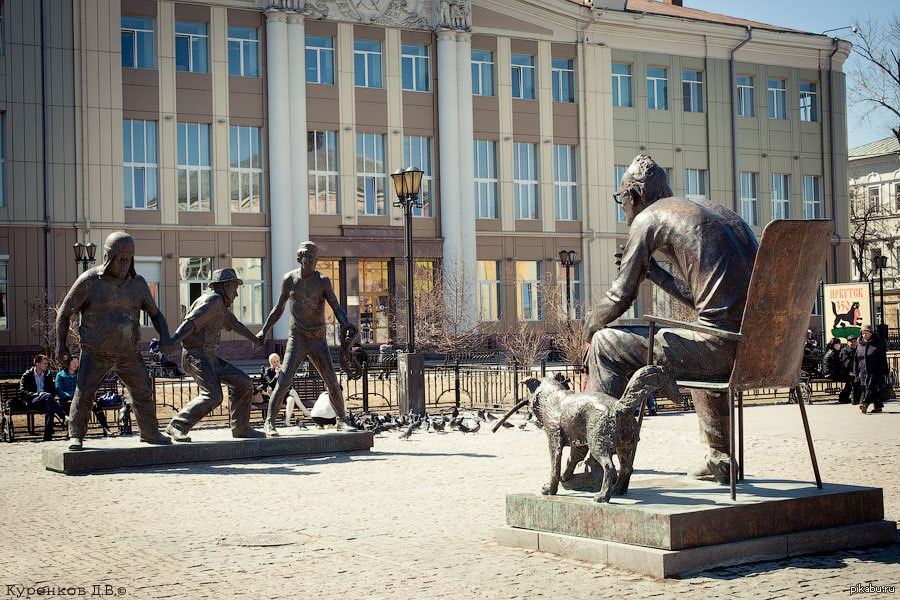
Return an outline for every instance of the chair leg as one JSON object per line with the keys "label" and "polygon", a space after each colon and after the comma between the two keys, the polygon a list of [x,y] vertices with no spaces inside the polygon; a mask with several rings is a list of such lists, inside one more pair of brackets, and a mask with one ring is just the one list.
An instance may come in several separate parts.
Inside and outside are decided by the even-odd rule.
{"label": "chair leg", "polygon": [[797,397],[809,450],[815,477],[817,488],[822,489],[822,483],[816,457],[804,401],[799,386],[794,389]]}
{"label": "chair leg", "polygon": [[738,480],[744,480],[744,431],[743,408],[743,392],[737,392],[737,409],[738,431]]}
{"label": "chair leg", "polygon": [[728,394],[728,400],[730,409],[729,414],[730,423],[729,440],[730,468],[730,492],[732,501],[736,500],[736,484],[737,472],[735,456],[735,439],[736,435],[735,428],[735,395],[733,389],[729,387]]}

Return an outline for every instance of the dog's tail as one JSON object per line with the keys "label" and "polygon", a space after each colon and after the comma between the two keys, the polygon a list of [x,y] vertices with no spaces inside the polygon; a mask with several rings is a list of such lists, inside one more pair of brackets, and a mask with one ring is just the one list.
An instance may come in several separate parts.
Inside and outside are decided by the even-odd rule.
{"label": "dog's tail", "polygon": [[615,407],[617,414],[629,414],[638,409],[650,394],[657,391],[673,400],[677,400],[680,396],[677,383],[668,370],[663,367],[651,364],[640,369],[632,376],[621,398],[616,402]]}

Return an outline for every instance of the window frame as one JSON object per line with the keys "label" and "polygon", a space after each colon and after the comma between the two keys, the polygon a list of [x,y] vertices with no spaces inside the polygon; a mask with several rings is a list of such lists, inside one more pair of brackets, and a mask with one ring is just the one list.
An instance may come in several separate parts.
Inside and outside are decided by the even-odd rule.
{"label": "window frame", "polygon": [[698,169],[686,168],[684,171],[684,182],[685,196],[689,198],[700,199],[707,199],[709,186],[708,170],[704,169]]}
{"label": "window frame", "polygon": [[[131,45],[134,59],[134,64],[125,64],[126,52],[121,52],[122,68],[154,69],[156,64],[155,55],[156,40],[155,37],[155,19],[150,17],[122,14],[120,20],[120,34],[122,38],[122,48],[125,49],[124,38],[126,32],[130,32],[132,35]],[[141,58],[143,54],[140,49],[147,48],[140,43],[140,38],[144,37],[148,33],[150,40],[149,56],[144,58],[149,60],[149,64],[142,64]],[[150,29],[140,29],[135,26],[127,26],[122,22],[126,19],[141,21],[149,21]],[[136,21],[133,25],[137,25]]]}
{"label": "window frame", "polygon": [[[386,145],[385,135],[380,133],[374,133],[356,132],[356,179],[357,185],[356,192],[357,216],[382,216],[387,214],[388,193],[385,157]],[[371,191],[374,195],[370,202],[369,193],[370,189],[368,184],[371,180],[372,186]],[[380,170],[368,170],[369,163],[373,166],[380,166]],[[368,149],[373,150],[373,156],[368,155]],[[374,212],[369,210],[370,204]],[[362,154],[359,153],[362,146]]]}
{"label": "window frame", "polygon": [[[123,202],[125,210],[160,210],[159,191],[158,121],[135,119],[123,119],[123,191],[124,195]],[[135,161],[135,124],[141,124],[144,161]],[[136,202],[135,173],[138,169],[142,173],[144,196],[141,206]],[[155,200],[151,201],[150,188],[147,183],[152,181],[155,192]],[[152,124],[152,136],[147,133],[147,124]],[[152,153],[154,160],[150,160],[150,142],[152,138]],[[131,183],[130,198],[131,205],[129,207],[129,182]]]}
{"label": "window frame", "polygon": [[[259,77],[260,65],[259,49],[260,49],[258,28],[250,27],[233,26],[229,25],[227,29],[227,46],[228,68],[229,76],[250,77]],[[234,43],[238,49],[239,63],[237,72],[232,72],[232,49]],[[234,37],[233,33],[239,31],[252,32],[255,37]],[[246,56],[252,56],[254,61],[249,70],[247,69],[246,60]]]}
{"label": "window frame", "polygon": [[[551,57],[551,79],[553,102],[564,103],[576,103],[575,71],[575,60],[571,58]],[[565,63],[560,65],[561,61]]]}
{"label": "window frame", "polygon": [[[499,219],[497,156],[497,142],[493,140],[477,140],[473,141],[474,149],[473,153],[474,159],[474,198],[476,210],[476,219]],[[484,159],[484,165],[487,169],[488,173],[481,173],[479,168],[480,156],[485,153],[489,155]]]}
{"label": "window frame", "polygon": [[[384,45],[382,40],[363,38],[354,38],[354,86],[373,89],[384,89]],[[358,45],[367,43],[377,44],[377,51],[362,48]],[[362,61],[362,78],[360,77],[359,62],[360,57]]]}
{"label": "window frame", "polygon": [[781,219],[789,219],[791,214],[790,205],[791,188],[790,187],[790,174],[784,173],[771,173],[770,191],[771,197],[771,214],[772,220]]}
{"label": "window frame", "polygon": [[[264,169],[262,149],[262,131],[260,127],[230,125],[229,130],[229,163],[230,203],[231,213],[252,214],[264,213]],[[243,205],[243,198],[235,198],[235,175],[237,179],[237,189],[239,197],[243,187],[243,182],[245,178],[249,180],[248,188],[250,201],[246,209],[241,209]],[[250,166],[242,166],[243,161],[241,155],[245,141],[250,143]],[[254,189],[258,192],[253,202],[253,193]],[[237,155],[233,147],[237,140]],[[250,136],[246,139],[242,139],[245,132]],[[237,158],[237,166],[234,165]],[[237,204],[238,210],[234,210]],[[256,151],[254,155],[254,146]]]}
{"label": "window frame", "polygon": [[536,144],[515,142],[513,148],[514,219],[519,220],[538,220],[540,216],[540,199],[538,187],[538,152]]}
{"label": "window frame", "polygon": [[741,216],[744,221],[750,226],[755,227],[759,225],[758,194],[759,190],[758,183],[758,172],[742,171],[739,173],[740,183],[740,194]]}
{"label": "window frame", "polygon": [[[476,293],[478,317],[478,322],[496,322],[502,320],[502,262],[498,260],[476,260]],[[489,275],[484,268],[487,264],[492,264],[494,268],[493,279],[488,279]]]}
{"label": "window frame", "polygon": [[[180,21],[176,20],[175,25],[174,43],[176,72],[208,73],[210,57],[209,54],[209,23],[205,22],[193,21],[186,20]],[[178,42],[179,38],[183,39],[187,39],[188,47],[188,57],[187,68],[180,68],[178,53],[179,53],[179,46]],[[186,26],[184,25],[202,26],[205,33],[178,32],[179,26]],[[195,52],[202,52],[203,58],[203,65],[195,65]]]}
{"label": "window frame", "polygon": [[824,218],[823,188],[822,181],[822,177],[817,175],[802,175],[803,219],[817,219]]}
{"label": "window frame", "polygon": [[[668,67],[648,66],[646,68],[647,96],[647,106],[649,110],[669,110],[668,77]],[[651,74],[651,71],[661,71],[663,75]],[[662,94],[662,106],[660,107],[659,95]]]}
{"label": "window frame", "polygon": [[[786,80],[778,78],[767,78],[768,115],[770,119],[777,119],[782,120],[787,118],[786,89]],[[777,87],[780,82],[781,87]]]}
{"label": "window frame", "polygon": [[[703,77],[703,71],[696,69],[683,69],[682,74],[683,108],[684,112],[700,113],[704,112],[704,105],[703,90],[704,86]],[[698,79],[689,79],[688,74],[694,74]]]}
{"label": "window frame", "polygon": [[[583,261],[577,260],[572,264],[570,273],[569,284],[571,303],[571,314],[568,316],[572,319],[580,319],[582,316],[582,270]],[[564,309],[566,308],[566,271],[564,266],[558,261],[556,261],[557,269],[557,291],[559,300],[558,305]]]}
{"label": "window frame", "polygon": [[[211,143],[211,125],[203,123],[178,122],[176,126],[177,166],[177,183],[178,189],[177,202],[178,210],[189,212],[207,212],[212,211],[212,202],[213,194]],[[197,152],[198,164],[190,164],[189,160],[191,127],[197,127]],[[191,206],[191,188],[192,173],[196,174],[196,182],[198,186],[198,203],[196,207]],[[205,200],[200,195],[203,189],[203,179],[206,180],[208,196]],[[185,176],[185,200],[182,202],[181,189],[182,176]],[[203,164],[203,153],[204,139],[206,148],[206,164]],[[183,149],[180,147],[183,137],[185,145]],[[182,158],[188,159],[183,162]],[[206,135],[202,135],[205,130]]]}
{"label": "window frame", "polygon": [[554,205],[555,219],[559,221],[579,221],[578,170],[578,146],[555,144],[553,148],[554,174]]}
{"label": "window frame", "polygon": [[[613,107],[633,107],[632,80],[632,65],[628,63],[612,63],[611,74],[612,82]],[[626,73],[616,73],[616,67],[625,67]],[[623,102],[623,90],[627,97]]]}
{"label": "window frame", "polygon": [[[178,300],[181,311],[180,318],[182,321],[196,298],[191,299],[191,286],[197,284],[199,293],[197,295],[198,298],[207,286],[216,267],[215,256],[189,256],[191,257],[179,256],[178,261]],[[196,268],[200,269],[197,273],[197,277],[189,278],[184,277],[185,273],[185,268],[191,268],[190,261],[208,261],[208,270],[204,271],[203,268],[204,263],[200,263]],[[185,298],[183,294],[187,290],[187,297]]]}
{"label": "window frame", "polygon": [[511,64],[511,72],[512,98],[522,100],[532,100],[536,99],[536,61],[534,55],[513,53],[510,58]]}
{"label": "window frame", "polygon": [[[305,78],[307,83],[322,85],[335,85],[335,80],[335,47],[335,36],[316,34],[305,34],[305,45],[306,73]],[[320,40],[329,40],[331,46],[310,44],[311,41]],[[314,78],[310,78],[311,72],[315,74]],[[316,65],[312,70],[311,65]]]}
{"label": "window frame", "polygon": [[[232,304],[231,309],[236,318],[245,325],[262,325],[267,313],[266,309],[265,286],[265,257],[232,257],[232,266],[243,283],[238,287],[237,294]],[[243,261],[258,261],[258,265],[243,266]],[[247,315],[241,314],[241,307],[251,306]],[[254,269],[258,269],[259,279],[251,277]],[[249,302],[245,299],[249,295]],[[256,287],[257,293],[253,294]]]}
{"label": "window frame", "polygon": [[[152,297],[158,309],[162,312],[163,310],[161,290],[162,290],[162,257],[134,256],[134,267],[137,274],[143,277],[148,286]],[[141,327],[153,327],[152,321],[145,311],[141,311]],[[151,270],[154,272],[153,276],[149,275]]]}
{"label": "window frame", "polygon": [[[543,260],[516,260],[515,265],[516,315],[518,321],[541,321],[543,317],[543,296],[542,292]],[[534,265],[536,277],[525,279],[519,268]],[[529,305],[527,308],[525,303],[526,293],[529,298]],[[530,309],[526,316],[526,308]]]}
{"label": "window frame", "polygon": [[[494,52],[489,50],[476,49],[472,49],[470,58],[472,74],[473,96],[480,96],[491,97],[495,95],[495,59]],[[490,61],[475,59],[475,52],[487,54],[490,57]],[[486,94],[484,87],[485,81],[489,82],[489,89]],[[488,79],[485,79],[485,70],[487,70]]]}
{"label": "window frame", "polygon": [[403,164],[408,166],[412,165],[420,168],[423,172],[420,188],[419,200],[423,206],[412,208],[412,216],[429,218],[433,216],[433,196],[434,192],[433,177],[433,143],[432,138],[425,136],[403,136]]}
{"label": "window frame", "polygon": [[[755,104],[755,80],[754,76],[748,75],[738,75],[735,77],[736,95],[736,106],[737,116],[748,117],[753,117],[756,115]],[[741,82],[746,79],[746,83]]]}
{"label": "window frame", "polygon": [[[310,215],[340,215],[339,190],[340,183],[339,168],[339,137],[337,131],[317,130],[307,131],[308,201]],[[324,164],[320,164],[320,157],[324,154]],[[320,140],[324,140],[325,144],[320,144]],[[320,203],[320,197],[325,199]]]}
{"label": "window frame", "polygon": [[[613,184],[613,191],[618,192],[621,180],[628,167],[627,165],[614,165]],[[616,223],[627,223],[627,218],[621,205],[610,200],[613,204]]]}
{"label": "window frame", "polygon": [[[800,81],[799,86],[799,98],[800,120],[804,122],[819,122],[818,99],[818,86],[816,82],[808,81]],[[810,86],[805,91],[804,86]]]}
{"label": "window frame", "polygon": [[[431,92],[431,70],[430,49],[429,45],[425,44],[401,43],[401,71],[402,87],[403,91],[426,92]],[[411,48],[420,48],[424,50],[424,55],[415,54],[411,54],[406,51]],[[411,81],[407,81],[407,64],[410,64],[410,71]],[[424,70],[424,80],[419,80]],[[419,87],[419,83],[424,83],[424,88]]]}

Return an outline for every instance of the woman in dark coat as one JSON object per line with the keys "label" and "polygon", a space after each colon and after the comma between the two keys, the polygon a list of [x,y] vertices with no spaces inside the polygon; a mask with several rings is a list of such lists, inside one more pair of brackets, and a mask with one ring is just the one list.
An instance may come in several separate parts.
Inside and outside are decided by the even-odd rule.
{"label": "woman in dark coat", "polygon": [[886,378],[889,372],[885,341],[875,334],[871,325],[866,324],[862,328],[853,366],[853,373],[858,379],[863,391],[863,396],[859,406],[862,413],[866,414],[869,404],[873,405],[873,413],[882,412],[882,403],[879,397],[880,390],[885,384]]}

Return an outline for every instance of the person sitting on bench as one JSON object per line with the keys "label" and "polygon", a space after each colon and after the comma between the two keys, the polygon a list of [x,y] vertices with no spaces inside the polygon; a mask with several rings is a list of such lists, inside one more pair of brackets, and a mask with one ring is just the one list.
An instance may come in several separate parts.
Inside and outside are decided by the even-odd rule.
{"label": "person sitting on bench", "polygon": [[[269,367],[264,369],[262,375],[266,386],[268,390],[274,389],[281,371],[281,364],[279,356],[273,352],[269,357]],[[298,393],[291,386],[286,403],[285,418],[285,427],[292,427],[292,415],[295,406],[299,407],[306,417],[310,417],[310,412],[303,404],[299,397]]]}
{"label": "person sitting on bench", "polygon": [[21,377],[19,387],[19,398],[27,409],[44,412],[45,417],[43,439],[47,441],[51,440],[54,432],[54,416],[58,416],[65,424],[67,418],[66,413],[54,397],[56,392],[53,378],[49,376],[49,358],[42,354],[36,354],[33,360],[33,367],[27,370]]}
{"label": "person sitting on bench", "polygon": [[[59,401],[66,413],[68,413],[75,393],[77,378],[77,371],[81,360],[76,356],[70,356],[64,362],[64,368],[57,373],[55,380],[55,387]],[[95,400],[92,411],[98,422],[102,428],[104,437],[110,437],[111,433],[105,413]]]}

